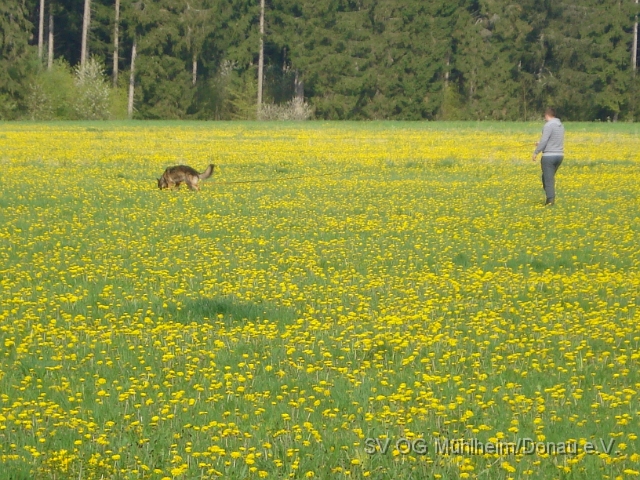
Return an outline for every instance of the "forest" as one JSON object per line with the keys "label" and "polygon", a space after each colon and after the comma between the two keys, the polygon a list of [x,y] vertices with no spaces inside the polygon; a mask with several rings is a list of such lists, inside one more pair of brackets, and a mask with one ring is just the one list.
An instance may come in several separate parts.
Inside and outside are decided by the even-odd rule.
{"label": "forest", "polygon": [[539,120],[545,106],[554,106],[562,119],[588,121],[635,121],[640,115],[636,99],[637,30],[638,0],[333,0],[199,0],[197,0],[2,0],[0,7],[0,120],[110,119],[189,119],[212,120],[291,118],[341,120]]}

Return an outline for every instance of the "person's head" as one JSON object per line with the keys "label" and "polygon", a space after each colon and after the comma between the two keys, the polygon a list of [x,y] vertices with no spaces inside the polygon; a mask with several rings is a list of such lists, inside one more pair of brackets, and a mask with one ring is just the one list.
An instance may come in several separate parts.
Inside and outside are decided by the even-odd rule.
{"label": "person's head", "polygon": [[556,113],[554,108],[550,107],[549,107],[547,108],[546,108],[544,116],[546,121],[548,121],[556,117]]}

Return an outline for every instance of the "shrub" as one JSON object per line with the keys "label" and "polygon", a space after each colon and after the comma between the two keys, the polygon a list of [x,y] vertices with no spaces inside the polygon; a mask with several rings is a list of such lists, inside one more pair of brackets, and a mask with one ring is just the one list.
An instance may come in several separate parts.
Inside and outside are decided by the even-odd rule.
{"label": "shrub", "polygon": [[64,61],[56,61],[50,70],[43,70],[36,75],[29,88],[26,102],[29,117],[34,120],[103,120],[111,118],[125,118],[123,113],[126,109],[126,92],[122,89],[111,89],[106,80],[101,64],[96,59],[90,59],[83,67],[77,66],[73,69]]}
{"label": "shrub", "polygon": [[118,87],[109,89],[109,120],[124,120],[128,119],[128,93],[126,88],[118,86]]}
{"label": "shrub", "polygon": [[0,93],[0,120],[6,120],[15,118],[18,107],[17,102],[9,95],[5,93]]}
{"label": "shrub", "polygon": [[110,118],[110,88],[106,82],[102,66],[98,61],[92,58],[86,62],[84,66],[76,66],[74,70],[74,82],[76,91],[74,97],[73,107],[77,119],[86,120],[104,120]]}
{"label": "shrub", "polygon": [[301,98],[297,97],[284,104],[265,104],[261,107],[259,118],[260,120],[275,121],[297,121],[308,120],[313,117],[313,108]]}
{"label": "shrub", "polygon": [[70,68],[66,62],[62,61],[56,61],[53,65],[51,70],[41,71],[34,79],[30,85],[26,101],[28,114],[31,119],[36,120],[71,119],[75,117],[71,106],[74,95],[73,75]]}
{"label": "shrub", "polygon": [[256,120],[257,96],[257,81],[255,77],[255,70],[251,68],[241,73],[234,70],[228,77],[228,82],[225,89],[226,98],[225,99],[225,110],[229,112],[229,117],[233,120]]}

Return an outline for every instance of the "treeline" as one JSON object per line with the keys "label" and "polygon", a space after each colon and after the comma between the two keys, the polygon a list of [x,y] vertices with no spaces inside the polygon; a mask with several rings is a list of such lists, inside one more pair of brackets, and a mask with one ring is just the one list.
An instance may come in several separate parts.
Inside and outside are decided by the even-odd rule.
{"label": "treeline", "polygon": [[[564,120],[635,120],[640,114],[636,99],[637,15],[639,5],[633,0],[296,0],[267,0],[265,5],[263,97],[264,111],[277,118],[280,107],[303,108],[305,118],[313,111],[316,119],[448,119],[526,120],[540,117],[543,106],[554,105]],[[131,79],[135,119],[251,119],[256,117],[260,47],[260,0],[2,0],[0,7],[0,119],[39,118],[126,118],[129,86]],[[83,50],[83,25],[86,29],[86,46]]]}

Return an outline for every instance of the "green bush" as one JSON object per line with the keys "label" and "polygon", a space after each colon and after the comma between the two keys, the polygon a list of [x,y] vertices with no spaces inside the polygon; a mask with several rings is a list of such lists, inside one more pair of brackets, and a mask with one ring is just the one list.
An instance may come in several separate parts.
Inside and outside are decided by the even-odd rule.
{"label": "green bush", "polygon": [[110,113],[109,120],[124,120],[128,118],[128,93],[126,88],[120,87],[109,89],[109,111]]}
{"label": "green bush", "polygon": [[30,86],[27,98],[27,105],[28,115],[31,119],[36,120],[75,119],[75,114],[72,105],[75,92],[73,75],[70,66],[64,61],[58,60],[54,62],[51,70],[43,70],[35,77]]}
{"label": "green bush", "polygon": [[78,66],[72,69],[64,60],[56,60],[50,70],[42,70],[36,75],[29,88],[26,102],[28,117],[34,120],[92,120],[125,119],[127,115],[127,96],[125,88],[111,88],[108,84],[101,65],[96,59],[90,59],[83,68]]}
{"label": "green bush", "polygon": [[440,111],[440,119],[449,121],[454,120],[461,120],[465,118],[464,106],[464,102],[462,97],[458,91],[455,85],[448,85],[443,88],[443,100]]}
{"label": "green bush", "polygon": [[84,66],[76,66],[74,70],[74,82],[75,90],[73,100],[73,108],[76,118],[82,120],[105,120],[110,118],[110,88],[106,81],[102,66],[98,61],[93,58],[86,62]]}
{"label": "green bush", "polygon": [[232,120],[255,120],[257,115],[257,85],[256,72],[254,68],[251,68],[240,74],[234,70],[230,75],[226,88],[226,108]]}
{"label": "green bush", "polygon": [[259,120],[276,121],[299,121],[308,120],[313,117],[313,108],[301,98],[295,98],[285,103],[277,104],[263,104],[260,111]]}
{"label": "green bush", "polygon": [[6,120],[15,118],[17,109],[17,103],[10,95],[6,94],[0,93],[0,120]]}

